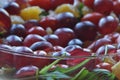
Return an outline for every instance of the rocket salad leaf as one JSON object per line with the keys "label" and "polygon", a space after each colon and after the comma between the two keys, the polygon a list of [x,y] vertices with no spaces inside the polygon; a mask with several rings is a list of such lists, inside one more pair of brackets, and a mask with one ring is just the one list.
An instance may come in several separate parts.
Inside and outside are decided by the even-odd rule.
{"label": "rocket salad leaf", "polygon": [[95,69],[92,71],[87,70],[84,66],[78,73],[77,72],[74,76],[70,76],[70,73],[72,73],[77,70],[79,69],[91,60],[91,58],[90,58],[88,59],[87,59],[78,64],[78,65],[66,68],[56,67],[53,71],[49,71],[50,68],[56,64],[61,60],[63,59],[60,59],[54,61],[54,62],[40,70],[39,72],[39,76],[42,76],[42,80],[57,80],[61,79],[59,80],[63,79],[62,80],[66,79],[71,80],[115,80],[115,75],[109,71],[104,69]]}

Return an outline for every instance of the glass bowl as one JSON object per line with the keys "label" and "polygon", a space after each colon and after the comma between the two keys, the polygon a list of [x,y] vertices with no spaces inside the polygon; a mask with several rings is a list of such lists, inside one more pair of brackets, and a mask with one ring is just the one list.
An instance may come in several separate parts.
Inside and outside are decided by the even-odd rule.
{"label": "glass bowl", "polygon": [[[96,56],[66,56],[56,57],[46,56],[42,56],[28,55],[28,53],[22,53],[13,51],[8,49],[2,48],[0,48],[0,68],[1,66],[0,75],[1,79],[6,80],[11,80],[9,79],[14,80],[47,80],[46,77],[46,75],[37,75],[37,79],[36,76],[36,74],[31,76],[20,77],[20,78],[15,77],[16,72],[21,68],[27,66],[31,65],[36,66],[39,68],[39,73],[40,71],[41,70],[47,66],[49,66],[57,60],[59,60],[55,65],[65,65],[69,68],[70,67],[74,67],[74,68],[71,72],[67,73],[68,74],[66,75],[70,77],[64,77],[59,79],[60,80],[80,80],[78,79],[71,79],[74,77],[83,70],[84,72],[85,70],[85,72],[81,75],[85,77],[83,74],[87,74],[86,73],[86,71],[91,73],[93,73],[97,71],[95,70],[99,68],[95,66],[99,63],[103,63],[106,60],[108,60],[109,64],[111,61],[111,64],[115,62],[111,60],[113,59],[113,57],[117,55],[108,55],[104,56],[106,55]],[[55,67],[54,69],[52,65],[48,72],[52,72],[51,70],[55,69]],[[59,78],[61,76],[58,74],[62,74],[60,73],[56,73]],[[106,72],[111,73],[108,69]],[[119,80],[115,78],[114,79],[110,79],[112,80]],[[72,63],[75,62],[75,64],[73,65],[70,64]],[[105,80],[109,80],[109,79],[103,79]],[[47,75],[47,77],[49,76],[51,75]],[[100,79],[96,79],[94,80],[98,80]],[[92,75],[95,76],[97,75]],[[107,77],[109,78],[108,75]],[[78,66],[79,64],[79,68]],[[58,66],[60,67],[62,66]],[[64,68],[63,66],[62,68]],[[86,61],[87,60],[89,61]],[[87,75],[86,77],[87,78]]]}

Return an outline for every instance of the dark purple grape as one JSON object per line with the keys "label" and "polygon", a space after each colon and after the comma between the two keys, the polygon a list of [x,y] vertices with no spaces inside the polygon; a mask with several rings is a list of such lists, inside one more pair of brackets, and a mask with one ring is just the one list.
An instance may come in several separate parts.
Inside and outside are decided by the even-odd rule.
{"label": "dark purple grape", "polygon": [[26,35],[26,30],[24,26],[25,25],[19,24],[14,24],[11,26],[10,33],[21,37],[25,37]]}
{"label": "dark purple grape", "polygon": [[20,7],[18,3],[14,2],[10,2],[9,4],[4,7],[4,8],[9,14],[14,15],[21,13],[20,12]]}
{"label": "dark purple grape", "polygon": [[76,38],[71,40],[68,42],[68,45],[77,45],[82,46],[83,44],[83,42],[79,39]]}
{"label": "dark purple grape", "polygon": [[82,48],[80,46],[76,45],[69,45],[65,47],[64,50],[64,51],[69,52],[70,52],[76,49],[81,49],[82,51]]}
{"label": "dark purple grape", "polygon": [[38,71],[38,67],[31,65],[30,66],[26,66],[22,67],[15,73],[15,77],[17,78],[21,78],[31,76],[35,76],[37,71]]}
{"label": "dark purple grape", "polygon": [[14,48],[14,51],[19,53],[28,54],[33,54],[33,52],[29,47],[25,46],[18,46]]}
{"label": "dark purple grape", "polygon": [[53,52],[52,56],[59,56],[57,57],[62,56],[70,56],[70,53],[65,51],[59,51],[57,52]]}
{"label": "dark purple grape", "polygon": [[66,27],[73,28],[78,21],[74,16],[72,13],[68,12],[63,12],[65,13],[61,13],[56,16],[56,18],[58,21],[58,26],[61,27]]}
{"label": "dark purple grape", "polygon": [[2,49],[6,49],[11,50],[13,48],[9,45],[5,44],[0,44],[0,48]]}
{"label": "dark purple grape", "polygon": [[57,35],[53,34],[48,34],[50,35],[45,35],[44,37],[48,42],[52,43],[53,46],[59,45],[59,37]]}
{"label": "dark purple grape", "polygon": [[37,50],[36,52],[35,50],[33,54],[37,56],[47,56],[47,52],[43,50]]}
{"label": "dark purple grape", "polygon": [[30,48],[31,49],[34,51],[39,50],[44,50],[49,48],[53,48],[53,46],[50,42],[44,41],[38,41],[40,42],[36,42],[31,45]]}
{"label": "dark purple grape", "polygon": [[97,34],[97,29],[96,25],[89,21],[82,21],[84,22],[80,22],[75,25],[74,29],[76,37],[83,41],[92,40],[94,40],[96,38]]}
{"label": "dark purple grape", "polygon": [[25,21],[25,23],[23,25],[25,26],[26,30],[27,30],[34,26],[39,26],[38,21],[39,20],[35,20],[34,19],[30,20]]}
{"label": "dark purple grape", "polygon": [[22,41],[22,40],[19,36],[15,35],[9,35],[8,38],[7,36],[5,40],[6,44],[13,46],[21,46],[23,44]]}
{"label": "dark purple grape", "polygon": [[[116,53],[116,49],[117,50],[115,46],[110,44],[106,45],[104,45],[99,47],[96,52],[96,54],[97,56],[106,54],[107,55],[108,54],[112,54]],[[107,53],[106,52],[107,49]]]}

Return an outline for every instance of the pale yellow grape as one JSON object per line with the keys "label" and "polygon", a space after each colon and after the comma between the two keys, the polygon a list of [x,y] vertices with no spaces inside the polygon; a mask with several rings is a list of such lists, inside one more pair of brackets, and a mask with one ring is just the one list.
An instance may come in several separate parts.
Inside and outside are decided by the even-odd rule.
{"label": "pale yellow grape", "polygon": [[92,9],[88,8],[87,6],[83,6],[82,10],[82,14],[85,15],[89,13],[93,12]]}
{"label": "pale yellow grape", "polygon": [[29,7],[22,9],[20,15],[24,20],[28,20],[33,19],[39,20],[41,18],[39,17],[40,13],[44,10],[37,6],[32,6],[30,7]]}
{"label": "pale yellow grape", "polygon": [[120,80],[120,61],[118,62],[112,67],[112,71],[119,80]]}
{"label": "pale yellow grape", "polygon": [[108,56],[104,58],[104,62],[106,62],[112,65],[116,64],[116,61],[110,56]]}
{"label": "pale yellow grape", "polygon": [[12,24],[20,24],[24,23],[24,20],[19,16],[16,15],[12,15],[10,16]]}
{"label": "pale yellow grape", "polygon": [[80,16],[79,12],[77,8],[70,4],[63,4],[59,6],[55,9],[55,13],[59,14],[57,13],[69,12],[74,13],[72,14],[76,17],[80,17]]}

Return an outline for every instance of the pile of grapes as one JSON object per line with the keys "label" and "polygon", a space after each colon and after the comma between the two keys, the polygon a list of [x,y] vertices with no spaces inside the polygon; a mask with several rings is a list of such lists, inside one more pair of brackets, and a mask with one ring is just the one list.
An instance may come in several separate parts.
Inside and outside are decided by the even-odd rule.
{"label": "pile of grapes", "polygon": [[[77,57],[88,56],[93,56],[97,57],[102,56],[107,56],[102,60],[94,59],[94,65],[91,61],[85,65],[89,70],[88,66],[93,64],[92,68],[96,68],[103,69],[110,71],[112,73],[114,73],[117,78],[120,79],[120,61],[119,63],[120,57],[120,25],[119,27],[120,19],[120,0],[4,0],[6,1],[2,0],[0,2],[0,64],[1,70],[3,67],[7,68],[11,68],[16,67],[14,68],[18,71],[15,73],[16,77],[20,77],[31,76],[35,75],[35,71],[42,68],[51,63],[55,60],[60,57],[72,57],[72,56],[76,57],[76,59],[68,60],[70,59],[63,60],[58,63],[60,63],[60,67],[64,65],[74,66],[80,63],[86,59],[87,58],[79,58]],[[22,68],[23,70],[26,74],[22,74]],[[48,59],[43,59],[46,58]]]}

